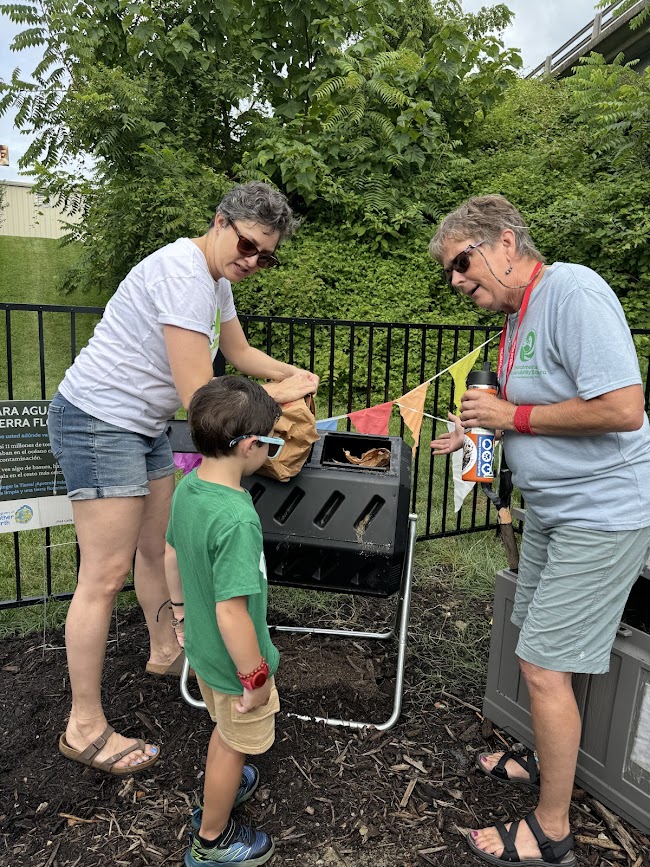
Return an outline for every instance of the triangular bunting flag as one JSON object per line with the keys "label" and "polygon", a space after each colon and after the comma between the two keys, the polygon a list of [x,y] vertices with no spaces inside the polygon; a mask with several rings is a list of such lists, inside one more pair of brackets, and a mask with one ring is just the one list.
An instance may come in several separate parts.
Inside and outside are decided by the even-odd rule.
{"label": "triangular bunting flag", "polygon": [[[467,482],[462,480],[462,472],[464,449],[461,448],[452,453],[452,475],[454,494],[454,511],[457,513],[460,509],[466,497],[475,486],[475,482]],[[447,421],[448,432],[453,433],[455,426],[453,422]]]}
{"label": "triangular bunting flag", "polygon": [[451,365],[448,370],[452,377],[454,382],[454,402],[456,413],[460,413],[460,401],[463,394],[466,390],[466,383],[467,375],[473,367],[478,357],[481,347],[479,347],[465,357]]}
{"label": "triangular bunting flag", "polygon": [[358,433],[388,436],[390,417],[393,405],[392,401],[385,403],[373,406],[366,409],[347,414]]}
{"label": "triangular bunting flag", "polygon": [[420,431],[423,418],[424,405],[426,398],[429,383],[428,380],[402,396],[395,401],[399,406],[401,415],[405,424],[411,432],[414,440],[413,455],[419,443]]}
{"label": "triangular bunting flag", "polygon": [[328,419],[318,420],[316,422],[316,431],[337,431],[339,417],[333,417]]}

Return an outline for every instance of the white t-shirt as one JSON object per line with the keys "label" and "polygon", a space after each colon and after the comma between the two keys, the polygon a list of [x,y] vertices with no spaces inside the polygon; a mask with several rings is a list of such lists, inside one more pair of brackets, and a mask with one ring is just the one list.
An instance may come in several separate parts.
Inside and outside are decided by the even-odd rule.
{"label": "white t-shirt", "polygon": [[71,403],[94,417],[145,436],[156,437],[161,434],[168,419],[174,416],[181,403],[173,382],[163,334],[163,325],[173,325],[208,336],[213,356],[217,352],[220,323],[232,320],[236,314],[230,282],[224,278],[215,283],[210,275],[204,255],[190,239],[182,238],[148,256],[131,270],[108,303],[103,316],[87,346],[80,352],[59,386],[60,393]]}

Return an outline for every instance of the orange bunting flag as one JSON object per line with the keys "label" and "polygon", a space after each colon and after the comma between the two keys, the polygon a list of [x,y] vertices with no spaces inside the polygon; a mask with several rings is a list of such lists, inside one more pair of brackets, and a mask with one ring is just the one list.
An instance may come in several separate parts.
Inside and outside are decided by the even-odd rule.
{"label": "orange bunting flag", "polygon": [[412,450],[414,455],[419,443],[420,431],[422,423],[424,408],[429,383],[428,381],[421,384],[395,401],[400,406],[400,412],[405,424],[411,432],[414,440],[414,445]]}
{"label": "orange bunting flag", "polygon": [[389,426],[389,420],[393,405],[392,401],[385,403],[373,406],[366,409],[347,414],[358,433],[388,436]]}

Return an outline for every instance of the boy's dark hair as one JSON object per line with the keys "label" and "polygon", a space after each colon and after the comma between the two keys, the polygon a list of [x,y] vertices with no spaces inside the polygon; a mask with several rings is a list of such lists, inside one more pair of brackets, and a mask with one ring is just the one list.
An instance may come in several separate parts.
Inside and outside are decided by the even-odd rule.
{"label": "boy's dark hair", "polygon": [[188,413],[189,430],[195,447],[200,454],[207,457],[221,457],[231,453],[230,442],[238,436],[251,435],[268,435],[281,413],[281,408],[258,383],[241,376],[226,375],[211,380],[196,391],[191,400]]}

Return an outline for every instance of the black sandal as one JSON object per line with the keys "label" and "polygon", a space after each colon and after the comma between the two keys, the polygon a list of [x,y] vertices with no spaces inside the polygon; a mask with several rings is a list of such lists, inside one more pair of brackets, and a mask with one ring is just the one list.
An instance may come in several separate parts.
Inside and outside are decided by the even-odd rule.
{"label": "black sandal", "polygon": [[[561,865],[561,867],[574,867],[576,860],[574,852],[574,836],[570,833],[560,841],[548,840],[539,823],[533,811],[522,819],[512,823],[510,829],[506,829],[505,825],[499,820],[495,821],[494,826],[498,832],[504,844],[504,851],[500,857],[491,854],[479,848],[473,841],[470,832],[466,839],[469,847],[474,854],[481,859],[493,865],[508,865],[514,863],[519,863],[535,867],[546,867],[546,865]],[[525,821],[537,841],[542,857],[529,859],[520,857],[516,848],[515,841],[520,821]]]}
{"label": "black sandal", "polygon": [[[534,751],[528,750],[522,755],[511,750],[507,750],[491,770],[486,768],[481,760],[485,757],[492,755],[492,752],[484,752],[479,754],[476,760],[476,765],[481,771],[499,782],[527,787],[539,792],[540,788],[540,775]],[[529,774],[529,779],[509,778],[505,766],[507,761],[513,759]]]}

